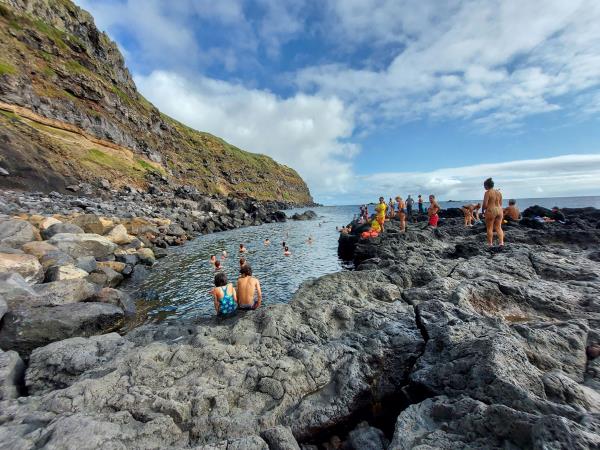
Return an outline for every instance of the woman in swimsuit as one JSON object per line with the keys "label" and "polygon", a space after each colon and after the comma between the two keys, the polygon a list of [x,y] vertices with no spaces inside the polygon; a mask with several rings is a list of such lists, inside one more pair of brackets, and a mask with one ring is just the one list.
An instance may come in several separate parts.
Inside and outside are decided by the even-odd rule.
{"label": "woman in swimsuit", "polygon": [[405,201],[400,196],[396,196],[396,200],[398,207],[398,215],[400,222],[400,229],[403,233],[406,229],[406,213],[405,206],[406,208]]}
{"label": "woman in swimsuit", "polygon": [[487,235],[487,242],[489,246],[493,246],[493,238],[494,232],[496,232],[500,246],[504,246],[504,233],[502,229],[503,212],[502,205],[502,195],[498,190],[494,189],[494,183],[491,177],[484,181],[484,187],[486,191],[483,200],[482,211],[485,215],[485,219]]}
{"label": "woman in swimsuit", "polygon": [[214,299],[214,305],[218,316],[226,316],[234,313],[237,308],[237,299],[236,292],[232,284],[227,282],[227,275],[223,272],[218,272],[214,278],[214,282],[215,286],[212,290],[212,294]]}

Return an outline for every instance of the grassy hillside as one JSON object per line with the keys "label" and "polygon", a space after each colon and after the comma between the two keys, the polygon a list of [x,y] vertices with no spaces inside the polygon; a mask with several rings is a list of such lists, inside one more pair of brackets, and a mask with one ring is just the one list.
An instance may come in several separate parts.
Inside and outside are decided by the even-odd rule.
{"label": "grassy hillside", "polygon": [[[76,180],[93,181],[109,177],[115,185],[133,184],[143,188],[156,173],[165,178],[171,186],[182,184],[193,185],[203,192],[211,194],[250,196],[262,200],[284,200],[297,203],[312,202],[307,186],[294,170],[277,163],[267,156],[246,152],[210,134],[196,131],[163,114],[139,94],[116,45],[95,27],[92,17],[68,0],[0,0],[0,109],[5,112],[0,116],[1,132],[0,163],[12,176],[0,178],[0,187],[27,187],[30,183],[41,189],[61,189]],[[51,119],[50,125],[41,119]]]}

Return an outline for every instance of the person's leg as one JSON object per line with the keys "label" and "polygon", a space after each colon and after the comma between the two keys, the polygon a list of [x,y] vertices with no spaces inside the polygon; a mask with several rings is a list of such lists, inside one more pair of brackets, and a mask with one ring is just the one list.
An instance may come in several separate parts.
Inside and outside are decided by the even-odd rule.
{"label": "person's leg", "polygon": [[486,213],[485,221],[486,225],[487,242],[489,246],[493,246],[493,236],[494,222],[495,218],[491,216],[492,215]]}
{"label": "person's leg", "polygon": [[504,245],[504,233],[502,229],[502,219],[503,219],[502,215],[499,215],[495,217],[494,223],[494,227],[495,231],[497,234],[499,242],[499,245],[502,246]]}

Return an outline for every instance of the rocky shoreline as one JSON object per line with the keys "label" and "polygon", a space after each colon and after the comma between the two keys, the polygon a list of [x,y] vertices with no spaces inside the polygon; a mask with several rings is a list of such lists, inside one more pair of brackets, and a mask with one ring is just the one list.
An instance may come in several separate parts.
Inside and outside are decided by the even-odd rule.
{"label": "rocky shoreline", "polygon": [[199,234],[277,221],[288,220],[282,209],[290,204],[203,196],[192,187],[179,187],[173,192],[156,190],[144,193],[131,188],[119,192],[106,189],[95,190],[90,185],[71,186],[72,191],[81,191],[80,195],[65,195],[55,192],[47,194],[10,191],[0,191],[0,333],[0,348],[6,351],[15,351],[26,361],[32,350],[58,340],[76,336],[89,336],[119,330],[127,319],[136,316],[136,305],[127,292],[117,289],[124,281],[133,286],[144,278],[157,259],[166,255],[168,246],[179,245]]}
{"label": "rocky shoreline", "polygon": [[355,260],[356,270],[337,273],[304,283],[289,304],[274,305],[231,318],[145,325],[129,333],[64,339],[32,350],[27,368],[9,351],[1,354],[0,446],[8,448],[82,448],[308,449],[511,448],[597,448],[600,444],[600,332],[600,253],[599,210],[569,211],[569,224],[523,224],[507,226],[507,247],[502,250],[485,248],[483,227],[463,228],[461,218],[447,218],[438,230],[421,223],[410,225],[407,233],[400,233],[393,221],[379,239],[361,240],[342,235],[339,248]]}

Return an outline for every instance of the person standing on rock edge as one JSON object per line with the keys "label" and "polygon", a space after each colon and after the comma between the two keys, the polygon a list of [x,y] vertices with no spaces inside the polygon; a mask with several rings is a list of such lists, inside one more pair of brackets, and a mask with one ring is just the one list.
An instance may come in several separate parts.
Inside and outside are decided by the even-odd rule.
{"label": "person standing on rock edge", "polygon": [[254,310],[260,307],[262,302],[262,294],[259,280],[256,277],[252,276],[252,267],[247,263],[240,268],[240,276],[237,281],[238,307],[241,310]]}
{"label": "person standing on rock edge", "polygon": [[401,232],[405,232],[406,228],[406,218],[405,203],[403,199],[399,196],[397,196],[396,199],[398,211],[398,216],[400,223],[400,230]]}
{"label": "person standing on rock edge", "polygon": [[380,197],[379,199],[379,203],[375,207],[376,215],[376,219],[380,226],[382,233],[384,230],[384,226],[386,215],[387,206],[385,202],[384,197]]}
{"label": "person standing on rock edge", "polygon": [[503,212],[502,205],[502,195],[498,190],[494,189],[494,183],[491,177],[484,181],[485,193],[482,208],[485,218],[487,237],[487,242],[489,246],[493,246],[493,240],[494,232],[497,234],[500,247],[504,245],[504,233],[502,229]]}
{"label": "person standing on rock edge", "polygon": [[418,196],[418,209],[419,215],[422,215],[423,213],[423,201],[422,196],[420,193]]}
{"label": "person standing on rock edge", "polygon": [[392,199],[392,198],[389,199],[388,208],[388,218],[391,220],[394,216],[394,203]]}
{"label": "person standing on rock edge", "polygon": [[236,292],[232,284],[228,283],[227,276],[224,272],[220,271],[215,274],[214,281],[215,286],[212,290],[212,294],[214,299],[214,306],[218,316],[225,316],[233,314],[237,308],[237,297]]}
{"label": "person standing on rock edge", "polygon": [[406,201],[406,205],[407,217],[410,223],[411,221],[412,223],[412,216],[414,200],[411,196],[410,194],[409,194]]}
{"label": "person standing on rock edge", "polygon": [[434,195],[429,195],[429,199],[430,205],[427,212],[429,218],[428,225],[436,228],[438,224],[439,218],[438,212],[441,210]]}

